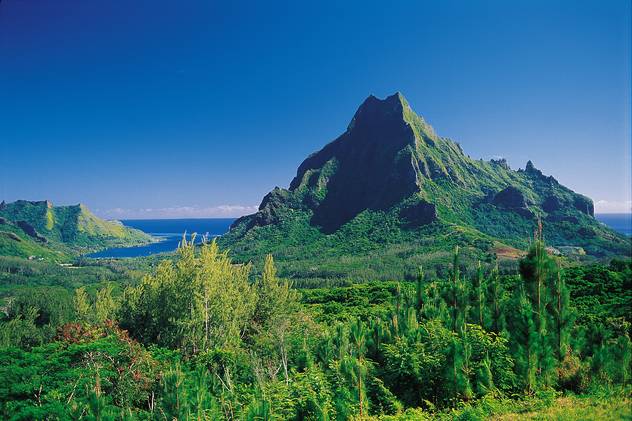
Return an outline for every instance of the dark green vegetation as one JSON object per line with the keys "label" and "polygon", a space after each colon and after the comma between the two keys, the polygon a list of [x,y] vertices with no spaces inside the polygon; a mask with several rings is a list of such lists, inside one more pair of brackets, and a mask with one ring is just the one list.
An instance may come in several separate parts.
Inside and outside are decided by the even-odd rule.
{"label": "dark green vegetation", "polygon": [[105,221],[95,216],[83,205],[54,207],[50,201],[40,201],[36,202],[20,200],[9,204],[0,203],[0,256],[30,257],[62,261],[67,260],[72,256],[111,247],[137,245],[151,242],[152,238],[141,231],[123,226],[119,221]]}
{"label": "dark green vegetation", "polygon": [[630,255],[631,241],[593,219],[593,201],[559,184],[552,176],[546,176],[529,161],[524,170],[512,171],[504,160],[490,161],[474,160],[465,154],[459,144],[437,135],[426,122],[412,111],[403,96],[396,94],[383,100],[370,96],[359,108],[344,134],[302,162],[288,189],[277,188],[265,196],[257,213],[239,219],[219,243],[229,248],[237,261],[261,263],[267,253],[275,254],[280,272],[302,286],[353,281],[411,279],[421,264],[433,273],[450,261],[451,250],[457,245],[461,247],[464,261],[474,264],[476,260],[492,261],[495,257],[515,259],[527,247],[539,219],[543,221],[545,238],[557,251],[575,260],[590,260]]}
{"label": "dark green vegetation", "polygon": [[[105,264],[74,269],[85,272],[86,283],[51,281],[56,276],[42,276],[44,262],[29,262],[39,284],[15,289],[5,283],[6,311],[0,326],[0,418],[8,419],[210,419],[340,419],[480,419],[492,415],[509,418],[620,419],[630,416],[630,321],[632,262],[614,259],[611,263],[562,269],[557,258],[548,254],[539,235],[513,274],[501,275],[493,262],[467,268],[460,262],[457,248],[442,278],[420,272],[413,282],[376,282],[336,288],[296,290],[278,276],[270,256],[255,274],[250,265],[236,265],[213,243],[197,248],[185,242],[175,260],[153,260],[151,268],[138,261],[119,266]],[[8,260],[5,267],[19,267],[18,260]],[[141,279],[135,269],[150,272]]]}
{"label": "dark green vegetation", "polygon": [[[42,419],[268,420],[272,419],[357,420],[480,419],[491,416],[510,419],[630,419],[632,271],[630,241],[593,220],[592,202],[545,176],[529,162],[525,170],[512,171],[504,161],[479,162],[467,157],[456,143],[436,135],[399,94],[381,101],[371,96],[359,109],[345,134],[302,163],[288,190],[277,188],[265,197],[258,213],[239,219],[223,239],[197,248],[185,240],[176,254],[134,259],[97,261],[76,256],[88,250],[151,240],[144,234],[94,217],[82,206],[53,208],[48,202],[19,202],[0,205],[0,418],[13,420]],[[278,256],[280,277],[270,253]],[[74,264],[57,264],[71,258]]]}

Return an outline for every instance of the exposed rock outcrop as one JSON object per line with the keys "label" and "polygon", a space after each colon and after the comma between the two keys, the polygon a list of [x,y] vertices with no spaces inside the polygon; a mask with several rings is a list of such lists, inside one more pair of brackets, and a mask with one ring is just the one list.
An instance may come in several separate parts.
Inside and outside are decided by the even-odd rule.
{"label": "exposed rock outcrop", "polygon": [[47,243],[48,241],[45,237],[41,236],[35,229],[34,227],[27,222],[22,220],[16,222],[16,225],[21,229],[28,235],[38,241],[43,243]]}
{"label": "exposed rock outcrop", "polygon": [[527,218],[531,218],[534,216],[532,211],[528,207],[528,203],[523,192],[514,186],[509,186],[496,194],[491,202],[498,207],[510,210],[519,214]]}
{"label": "exposed rock outcrop", "polygon": [[287,190],[276,187],[276,188],[266,195],[260,205],[254,221],[255,225],[263,226],[279,222],[280,215],[279,208],[284,207],[288,198],[289,193]]}
{"label": "exposed rock outcrop", "polygon": [[510,170],[510,167],[506,159],[505,158],[502,158],[498,159],[491,159],[490,162],[493,165],[498,166],[506,170]]}
{"label": "exposed rock outcrop", "polygon": [[400,216],[405,220],[408,225],[414,226],[427,225],[437,220],[437,214],[435,205],[422,200],[411,206],[403,208],[400,212]]}
{"label": "exposed rock outcrop", "polygon": [[332,232],[365,209],[384,210],[389,208],[418,190],[416,173],[413,162],[413,155],[416,139],[411,127],[405,120],[404,113],[407,106],[400,95],[396,94],[382,101],[371,95],[359,108],[345,133],[320,151],[306,159],[299,167],[297,175],[290,185],[290,190],[294,191],[299,189],[307,171],[319,169],[327,162],[335,158],[338,170],[329,177],[326,187],[327,191],[324,199],[313,208],[313,224],[322,227],[325,232]]}
{"label": "exposed rock outcrop", "polygon": [[584,196],[576,195],[573,204],[575,208],[581,212],[594,217],[594,206],[592,200]]}
{"label": "exposed rock outcrop", "polygon": [[548,196],[544,201],[542,204],[542,208],[545,212],[550,213],[555,212],[561,209],[562,209],[562,205],[561,201],[558,197],[554,196]]}
{"label": "exposed rock outcrop", "polygon": [[523,193],[517,188],[513,186],[509,186],[497,193],[494,197],[492,201],[495,205],[506,208],[510,209],[523,208],[527,208],[527,202],[525,197]]}
{"label": "exposed rock outcrop", "polygon": [[0,235],[13,241],[20,242],[23,240],[13,232],[8,232],[0,231]]}

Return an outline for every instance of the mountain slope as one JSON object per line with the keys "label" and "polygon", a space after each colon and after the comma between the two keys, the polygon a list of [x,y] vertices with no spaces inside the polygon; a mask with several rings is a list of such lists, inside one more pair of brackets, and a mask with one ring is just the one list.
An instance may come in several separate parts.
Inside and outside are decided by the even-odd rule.
{"label": "mountain slope", "polygon": [[61,250],[51,250],[43,240],[37,240],[26,233],[23,229],[4,218],[0,217],[0,256],[15,256],[25,258],[32,256],[36,256],[50,260],[65,260],[69,251],[63,247]]}
{"label": "mountain slope", "polygon": [[[5,223],[0,229],[6,233],[10,231],[22,239],[23,246],[28,244],[30,249],[34,249],[33,244],[49,251],[58,252],[65,254],[84,253],[109,247],[138,245],[152,241],[151,237],[141,231],[127,227],[117,221],[105,221],[95,216],[82,204],[71,206],[53,206],[50,201],[31,201],[19,200],[12,203],[0,203],[0,216]],[[8,251],[9,244],[13,245],[16,250],[22,248],[17,246],[14,236],[6,234],[4,239],[13,239],[15,242],[5,242],[5,247]],[[42,256],[46,254],[41,249],[33,251],[33,255]],[[22,251],[15,255],[23,255]]]}
{"label": "mountain slope", "polygon": [[[257,213],[238,219],[221,241],[240,260],[256,259],[263,253],[273,252],[283,260],[294,262],[285,266],[287,273],[300,277],[311,277],[305,273],[309,261],[324,259],[333,270],[334,276],[355,277],[354,273],[371,262],[385,268],[368,272],[371,276],[388,277],[385,261],[393,252],[409,260],[411,271],[418,263],[444,260],[449,249],[457,243],[475,258],[493,259],[498,250],[524,249],[541,218],[548,243],[566,252],[586,253],[595,257],[630,255],[630,241],[594,220],[592,200],[559,184],[552,176],[546,176],[529,161],[524,170],[512,171],[504,160],[485,161],[472,159],[464,153],[459,144],[437,135],[423,118],[414,113],[402,95],[398,93],[382,100],[370,95],[359,108],[344,134],[304,160],[288,189],[276,188],[264,197]],[[357,267],[352,262],[345,268],[344,260],[354,261]]]}

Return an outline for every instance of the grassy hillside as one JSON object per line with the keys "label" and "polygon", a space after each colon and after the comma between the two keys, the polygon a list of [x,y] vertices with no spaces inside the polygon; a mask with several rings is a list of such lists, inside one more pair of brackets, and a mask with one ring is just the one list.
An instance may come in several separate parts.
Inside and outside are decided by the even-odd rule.
{"label": "grassy hillside", "polygon": [[71,206],[54,206],[48,201],[40,201],[36,202],[20,200],[9,204],[1,203],[0,208],[0,216],[6,223],[2,225],[22,240],[20,241],[7,234],[0,244],[2,248],[2,255],[10,255],[26,257],[31,256],[49,258],[61,255],[70,255],[88,252],[110,247],[139,245],[152,241],[151,237],[141,231],[127,227],[116,221],[105,221],[95,216],[82,204]]}
{"label": "grassy hillside", "polygon": [[0,256],[14,256],[24,258],[34,257],[49,260],[67,260],[69,254],[71,250],[60,244],[59,247],[51,248],[47,242],[35,239],[24,232],[21,228],[4,218],[0,217]]}
{"label": "grassy hillside", "polygon": [[38,243],[22,233],[20,230],[13,228],[7,228],[6,226],[0,229],[0,256],[15,256],[24,258],[28,258],[33,256],[37,258],[43,258],[49,260],[67,260],[67,254],[58,250],[54,250]]}

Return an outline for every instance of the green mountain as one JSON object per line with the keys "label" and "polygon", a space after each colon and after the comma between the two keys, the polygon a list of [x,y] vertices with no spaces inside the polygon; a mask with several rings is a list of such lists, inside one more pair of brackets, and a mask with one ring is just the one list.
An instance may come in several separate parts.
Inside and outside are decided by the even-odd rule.
{"label": "green mountain", "polygon": [[18,226],[4,218],[0,217],[0,256],[14,256],[28,258],[34,256],[48,260],[66,260],[70,251],[64,247],[54,250],[43,240],[36,240]]}
{"label": "green mountain", "polygon": [[344,133],[319,151],[309,156],[300,166],[288,189],[276,188],[264,197],[257,213],[238,219],[220,241],[239,260],[258,260],[266,253],[273,253],[278,260],[283,273],[296,279],[349,278],[355,279],[394,278],[413,275],[418,266],[446,262],[454,245],[461,245],[465,255],[476,259],[515,258],[526,248],[540,219],[547,242],[555,248],[554,252],[582,258],[596,258],[630,254],[630,240],[594,220],[592,200],[563,186],[551,176],[546,176],[529,161],[524,169],[512,170],[505,160],[475,160],[466,155],[458,143],[437,135],[429,124],[414,112],[401,94],[397,93],[382,100],[371,96],[362,103]]}
{"label": "green mountain", "polygon": [[121,247],[143,244],[153,241],[152,237],[138,230],[127,227],[118,221],[105,221],[92,214],[86,206],[81,204],[70,206],[55,206],[49,201],[31,201],[19,200],[12,203],[0,202],[0,255],[8,255],[26,257],[32,256],[48,258],[65,256],[94,251],[110,247]]}

